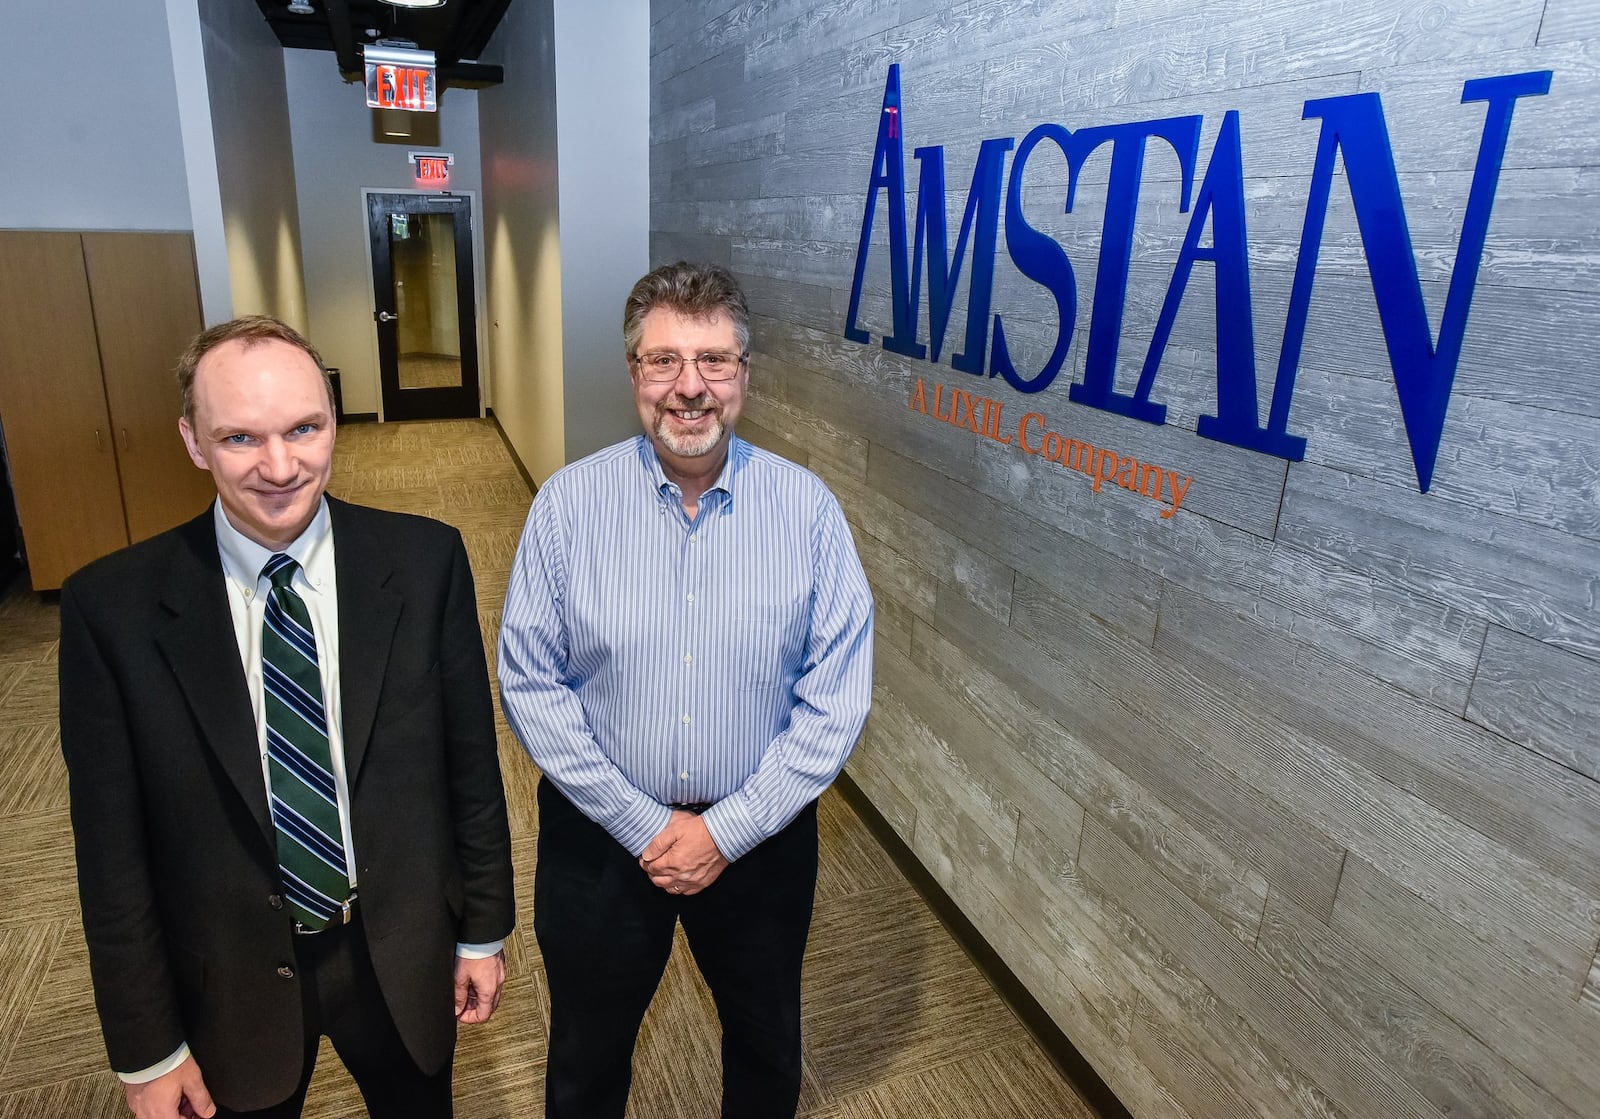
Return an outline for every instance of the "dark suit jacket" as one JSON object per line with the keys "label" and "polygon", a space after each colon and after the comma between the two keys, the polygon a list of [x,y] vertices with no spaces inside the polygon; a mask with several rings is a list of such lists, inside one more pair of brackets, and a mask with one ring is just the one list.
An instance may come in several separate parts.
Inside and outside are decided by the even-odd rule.
{"label": "dark suit jacket", "polygon": [[[98,1008],[112,1067],[133,1071],[161,1061],[187,1039],[214,1096],[234,1110],[260,1109],[288,1096],[301,1072],[304,1037],[291,919],[277,896],[279,875],[254,719],[230,614],[210,509],[190,523],[96,562],[68,579],[61,596],[61,740],[69,772],[81,902]],[[383,996],[409,1052],[426,1072],[440,1069],[454,1046],[453,945],[501,940],[514,925],[509,836],[484,653],[468,559],[457,531],[435,521],[330,500],[337,574],[342,722],[362,922]]]}

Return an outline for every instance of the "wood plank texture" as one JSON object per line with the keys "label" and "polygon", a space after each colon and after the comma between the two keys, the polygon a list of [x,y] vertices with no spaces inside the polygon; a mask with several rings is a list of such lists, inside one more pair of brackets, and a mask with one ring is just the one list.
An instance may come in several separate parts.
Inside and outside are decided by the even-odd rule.
{"label": "wood plank texture", "polygon": [[1560,650],[1498,627],[1490,627],[1467,708],[1467,717],[1593,780],[1600,780],[1600,662]]}
{"label": "wood plank texture", "polygon": [[1303,463],[1291,472],[1279,529],[1281,539],[1362,572],[1452,604],[1515,631],[1590,656],[1600,655],[1600,614],[1594,610],[1596,572],[1600,570],[1600,543],[1553,530],[1534,527],[1486,510],[1428,501],[1426,495]]}
{"label": "wood plank texture", "polygon": [[1080,866],[1101,888],[1117,899],[1258,1031],[1294,1048],[1295,1059],[1317,1075],[1320,1087],[1341,1107],[1354,1114],[1378,1107],[1385,1116],[1433,1119],[1440,1115],[1399,1072],[1360,1046],[1316,1004],[1304,1001],[1263,959],[1240,944],[1162,880],[1109,833],[1091,824],[1086,826]]}
{"label": "wood plank texture", "polygon": [[[1395,785],[1561,876],[1591,896],[1600,896],[1600,868],[1588,853],[1600,846],[1600,786],[1446,713],[1416,705],[1410,698],[1290,637],[1277,634],[1169,586],[1156,645],[1184,661],[1190,671],[1237,696],[1251,707],[1273,709],[1275,716]],[[1563,676],[1552,672],[1551,689],[1562,689]],[[1528,711],[1533,703],[1507,700]],[[1556,653],[1582,665],[1581,658]],[[1566,678],[1566,693],[1577,682]]]}
{"label": "wood plank texture", "polygon": [[[1094,658],[1059,660],[1060,647],[1047,648],[1009,635],[951,596],[940,595],[938,631],[983,659],[986,666],[1059,726],[1041,731],[1040,768],[1053,769],[1047,761],[1065,734],[1077,739],[1173,808],[1239,858],[1314,911],[1326,912],[1331,906],[1345,849],[1324,833],[1218,767],[1204,750],[1183,746],[1152,721],[1169,705],[1166,696],[1140,711],[1121,703],[1098,683],[1103,665]],[[1090,636],[1096,623],[1088,620],[1078,634]]]}
{"label": "wood plank texture", "polygon": [[1441,1113],[1492,1116],[1541,1115],[1577,1119],[1570,1109],[1446,1015],[1422,999],[1349,940],[1275,899],[1269,899],[1258,947],[1277,970],[1309,998],[1315,1000],[1352,1035],[1405,1076]]}
{"label": "wood plank texture", "polygon": [[[657,0],[652,35],[652,244],[729,262],[750,295],[759,386],[747,412],[761,441],[807,459],[846,508],[878,601],[877,705],[851,767],[863,791],[1139,1119],[1210,1116],[1559,1119],[1600,1113],[1600,735],[1600,425],[1600,302],[1600,17],[1589,0],[1366,0],[1300,5],[1264,0],[1067,5],[1040,0],[847,0],[826,4]],[[1457,360],[1426,373],[1448,389],[1432,485],[1422,493],[1397,377],[1343,151],[1336,154],[1286,428],[1308,441],[1297,462],[1198,436],[1218,407],[1218,336],[1241,325],[1218,307],[1220,211],[1195,205],[1226,118],[1238,121],[1257,415],[1266,420],[1285,337],[1322,124],[1311,101],[1377,95],[1413,258],[1429,356],[1448,352],[1441,335],[1487,115],[1465,82],[1549,69],[1550,93],[1517,100]],[[1060,375],[1039,393],[953,369],[975,298],[971,233],[957,257],[980,143],[1008,138],[985,347],[997,316],[1018,369],[1031,374],[1068,331]],[[1149,395],[1169,409],[1163,426],[1083,406],[1070,395],[1107,356],[1116,392],[1133,393],[1193,222],[1199,250]],[[1028,452],[1045,430],[1190,479],[1180,508]],[[888,191],[868,192],[889,66],[899,65],[909,293],[896,291]],[[1164,140],[1144,141],[1134,188],[1112,179],[1137,124],[1187,116],[1200,118],[1190,198],[1180,198],[1181,160]],[[1052,293],[1016,265],[1022,221],[1068,254],[1075,297],[1066,323]],[[1074,167],[1047,141],[1011,183],[1016,145],[1045,122],[1070,130],[1130,125]],[[884,347],[912,300],[919,341],[931,346],[929,276],[952,267],[948,324],[937,360]],[[944,161],[945,260],[917,240],[920,175],[935,157]],[[1107,206],[1133,188],[1126,286],[1109,287]],[[949,421],[953,390],[992,400],[1002,420],[986,435]],[[878,1101],[840,1115],[898,1115]],[[867,344],[844,337],[849,313]]]}
{"label": "wood plank texture", "polygon": [[1600,1086],[1595,1083],[1589,1056],[1600,1041],[1600,1011],[1568,997],[1550,999],[1541,987],[1529,983],[1527,969],[1518,952],[1495,937],[1476,936],[1354,855],[1347,862],[1331,925],[1435,1006],[1448,1006],[1451,1017],[1580,1116],[1600,1112]]}

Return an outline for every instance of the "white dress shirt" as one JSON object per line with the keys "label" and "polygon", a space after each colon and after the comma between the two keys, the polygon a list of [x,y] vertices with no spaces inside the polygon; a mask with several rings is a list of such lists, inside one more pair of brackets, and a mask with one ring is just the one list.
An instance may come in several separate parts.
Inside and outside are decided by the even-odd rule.
{"label": "white dress shirt", "polygon": [[[333,532],[327,502],[323,499],[308,528],[283,551],[299,564],[290,583],[305,603],[316,638],[337,804],[352,891],[356,888],[356,861],[350,822],[350,797],[343,749],[339,678],[339,639],[336,572]],[[267,595],[273,584],[261,572],[274,553],[241,534],[228,519],[219,501],[212,508],[232,623],[250,695],[263,778],[262,795],[270,801],[261,641]],[[190,1054],[186,1041],[167,1059],[138,1072],[117,1074],[125,1084],[147,1083],[177,1068]],[[484,944],[457,944],[457,956],[469,958],[491,957],[502,949],[504,941]]]}
{"label": "white dress shirt", "polygon": [[[336,572],[333,539],[327,503],[323,500],[307,529],[283,551],[298,563],[290,584],[304,602],[315,634],[339,818],[352,891],[356,886],[356,859],[350,825],[350,799],[343,746],[339,678],[339,641]],[[273,583],[261,572],[274,553],[235,530],[218,501],[214,506],[214,516],[230,611],[256,723],[258,752],[263,776],[262,796],[270,798],[262,658],[262,636],[265,608]]]}

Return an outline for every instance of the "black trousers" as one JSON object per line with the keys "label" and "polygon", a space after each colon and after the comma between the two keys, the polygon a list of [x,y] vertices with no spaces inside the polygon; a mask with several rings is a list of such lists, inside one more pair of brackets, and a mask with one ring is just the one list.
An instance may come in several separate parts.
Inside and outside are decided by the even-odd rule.
{"label": "black trousers", "polygon": [[812,803],[782,831],[727,867],[711,887],[694,896],[676,896],[653,885],[632,855],[541,778],[534,923],[551,995],[551,1028],[546,1077],[546,1119],[623,1119],[631,1083],[633,1054],[639,1029],[669,959],[676,925],[681,919],[692,954],[713,996],[722,1025],[723,1119],[778,1119],[796,1114],[801,1082],[800,974],[814,899],[817,869],[816,807]]}
{"label": "black trousers", "polygon": [[452,1119],[452,1061],[429,1077],[412,1060],[389,1014],[373,968],[359,914],[351,924],[295,938],[296,966],[301,981],[306,1042],[302,1078],[289,1099],[266,1109],[241,1112],[218,1106],[215,1119],[300,1119],[316,1061],[320,1037],[326,1034],[359,1088],[372,1119]]}

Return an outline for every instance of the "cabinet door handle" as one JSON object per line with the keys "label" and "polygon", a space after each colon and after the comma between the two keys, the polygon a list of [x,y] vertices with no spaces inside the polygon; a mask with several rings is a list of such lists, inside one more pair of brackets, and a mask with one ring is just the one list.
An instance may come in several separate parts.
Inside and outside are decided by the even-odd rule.
{"label": "cabinet door handle", "polygon": [[97,452],[103,452],[104,446],[103,438],[101,429],[97,428],[94,431]]}
{"label": "cabinet door handle", "polygon": [[129,449],[129,441],[127,429],[125,427],[120,430],[121,439],[120,440],[122,450],[126,453]]}

